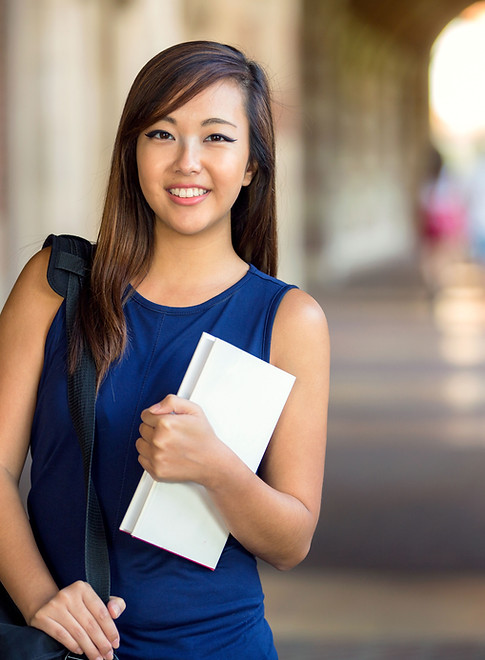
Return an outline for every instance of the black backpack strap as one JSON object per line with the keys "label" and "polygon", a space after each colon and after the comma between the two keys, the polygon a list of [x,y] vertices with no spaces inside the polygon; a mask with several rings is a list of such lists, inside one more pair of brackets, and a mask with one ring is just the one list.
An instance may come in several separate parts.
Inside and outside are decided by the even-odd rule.
{"label": "black backpack strap", "polygon": [[66,299],[67,295],[67,290],[70,274],[77,275],[82,282],[89,273],[94,252],[94,245],[89,241],[81,237],[69,235],[57,235],[50,234],[44,243],[43,247],[51,247],[51,255],[48,268],[47,276],[49,284],[54,291]]}
{"label": "black backpack strap", "polygon": [[[68,395],[70,412],[82,451],[87,498],[85,542],[85,565],[86,579],[105,603],[110,599],[110,570],[105,528],[99,503],[91,477],[95,429],[96,371],[94,360],[89,347],[85,346],[74,373],[68,375]],[[87,240],[76,236],[66,235],[50,235],[42,247],[52,247],[47,276],[50,286],[60,295],[64,297],[66,302],[66,326],[69,345],[81,289],[90,270],[95,247]]]}

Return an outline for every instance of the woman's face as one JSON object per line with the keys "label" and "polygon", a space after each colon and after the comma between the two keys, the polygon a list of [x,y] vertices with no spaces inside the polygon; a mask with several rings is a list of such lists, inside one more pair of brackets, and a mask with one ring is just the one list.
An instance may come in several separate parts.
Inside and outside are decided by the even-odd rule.
{"label": "woman's face", "polygon": [[141,189],[160,226],[166,232],[189,236],[206,232],[227,231],[230,226],[230,210],[239,194],[241,187],[249,184],[254,173],[249,164],[249,124],[246,114],[243,94],[237,83],[230,79],[212,85],[184,105],[152,125],[139,136],[137,144],[137,164]]}

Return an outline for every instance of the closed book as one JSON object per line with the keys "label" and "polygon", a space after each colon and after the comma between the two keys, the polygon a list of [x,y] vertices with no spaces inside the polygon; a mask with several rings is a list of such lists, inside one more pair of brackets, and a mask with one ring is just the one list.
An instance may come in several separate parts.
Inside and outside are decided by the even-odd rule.
{"label": "closed book", "polygon": [[[178,391],[178,395],[200,405],[218,438],[231,448],[253,472],[257,470],[295,380],[294,376],[208,333],[203,333]],[[191,482],[179,482],[155,481],[145,470],[119,529],[140,539],[213,569],[217,564],[229,534],[229,530],[207,491],[202,485]]]}

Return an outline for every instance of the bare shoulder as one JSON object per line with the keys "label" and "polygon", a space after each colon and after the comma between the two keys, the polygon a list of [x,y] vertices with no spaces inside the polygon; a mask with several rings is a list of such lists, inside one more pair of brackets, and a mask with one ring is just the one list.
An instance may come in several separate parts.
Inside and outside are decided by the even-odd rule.
{"label": "bare shoulder", "polygon": [[32,257],[23,269],[16,282],[7,300],[0,316],[0,352],[2,365],[8,364],[15,354],[15,361],[19,364],[26,360],[30,360],[38,365],[43,356],[45,341],[49,328],[62,302],[62,298],[51,289],[47,279],[47,271],[50,255],[50,248],[42,250]]}
{"label": "bare shoulder", "polygon": [[307,293],[299,289],[292,289],[284,295],[277,312],[273,329],[271,351],[271,362],[277,366],[288,369],[293,362],[306,361],[306,355],[310,359],[322,361],[328,361],[330,344],[327,320],[323,310],[317,301]]}
{"label": "bare shoulder", "polygon": [[9,318],[13,314],[23,316],[24,314],[31,318],[36,317],[39,321],[43,318],[52,320],[63,299],[52,290],[47,280],[47,272],[51,249],[45,248],[34,255],[24,267],[15,284],[8,298],[1,316]]}
{"label": "bare shoulder", "polygon": [[40,250],[32,256],[24,267],[20,274],[16,284],[17,285],[35,286],[45,288],[45,292],[51,289],[47,281],[47,271],[51,252],[51,248],[49,247]]}

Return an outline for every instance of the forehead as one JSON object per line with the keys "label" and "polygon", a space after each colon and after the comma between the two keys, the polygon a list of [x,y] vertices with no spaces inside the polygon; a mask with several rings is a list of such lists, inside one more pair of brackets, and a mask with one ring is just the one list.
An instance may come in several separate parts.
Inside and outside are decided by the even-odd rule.
{"label": "forehead", "polygon": [[181,106],[169,113],[170,117],[175,119],[184,117],[195,116],[199,117],[203,120],[212,117],[217,117],[223,119],[238,118],[239,122],[247,120],[246,105],[246,96],[241,87],[235,80],[228,79],[217,82],[211,85]]}

